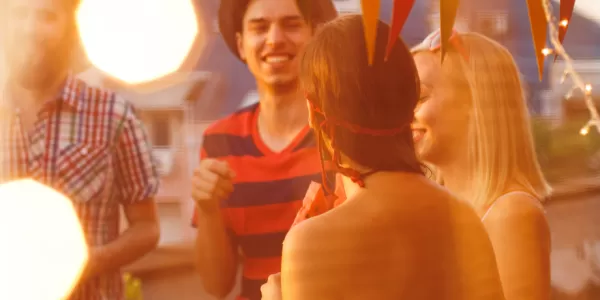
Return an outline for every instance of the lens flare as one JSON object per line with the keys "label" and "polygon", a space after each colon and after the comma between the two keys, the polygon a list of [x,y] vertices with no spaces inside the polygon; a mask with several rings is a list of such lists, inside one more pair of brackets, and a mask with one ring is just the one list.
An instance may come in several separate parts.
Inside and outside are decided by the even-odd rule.
{"label": "lens flare", "polygon": [[53,189],[32,180],[20,180],[0,185],[0,240],[2,244],[0,248],[0,299],[25,300],[35,299],[42,300],[53,300],[64,299],[69,295],[81,274],[88,258],[88,252],[84,235],[71,201]]}
{"label": "lens flare", "polygon": [[82,44],[89,60],[95,67],[111,76],[130,84],[134,84],[146,82],[165,76],[175,71],[183,64],[193,45],[198,31],[198,24],[194,6],[191,0],[83,0],[77,14],[77,21]]}

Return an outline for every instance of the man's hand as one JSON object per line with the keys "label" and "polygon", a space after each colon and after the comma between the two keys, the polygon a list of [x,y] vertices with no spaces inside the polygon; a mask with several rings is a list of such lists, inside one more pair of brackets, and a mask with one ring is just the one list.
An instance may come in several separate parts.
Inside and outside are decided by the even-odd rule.
{"label": "man's hand", "polygon": [[90,248],[88,254],[88,259],[86,263],[85,267],[79,280],[83,282],[93,278],[100,274],[100,267],[102,264],[101,252],[100,248]]}
{"label": "man's hand", "polygon": [[228,197],[233,190],[233,185],[232,181],[235,175],[226,162],[220,161],[213,159],[205,159],[201,161],[199,166],[194,170],[194,174],[192,180],[192,197],[199,206],[203,208],[218,209],[220,201]]}
{"label": "man's hand", "polygon": [[263,284],[261,287],[262,300],[282,300],[281,281],[281,273],[275,273],[277,274],[270,275],[268,279],[267,283]]}
{"label": "man's hand", "polygon": [[129,224],[128,228],[115,240],[107,244],[89,248],[88,261],[81,277],[80,281],[86,281],[101,275],[118,270],[122,267],[131,263],[143,256],[152,250],[157,246],[160,236],[160,229],[154,200],[149,199],[140,202],[124,205],[123,207],[125,215]]}

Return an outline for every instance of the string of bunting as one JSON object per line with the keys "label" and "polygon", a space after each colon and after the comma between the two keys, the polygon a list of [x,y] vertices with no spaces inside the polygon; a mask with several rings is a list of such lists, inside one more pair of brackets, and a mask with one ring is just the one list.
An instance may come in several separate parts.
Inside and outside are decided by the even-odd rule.
{"label": "string of bunting", "polygon": [[[580,130],[580,134],[586,135],[593,125],[600,134],[600,117],[593,101],[591,84],[586,84],[574,68],[572,59],[564,48],[562,44],[567,32],[576,0],[560,0],[560,21],[557,20],[553,13],[551,0],[526,0],[527,4],[533,41],[537,63],[539,80],[543,80],[544,64],[546,56],[554,54],[554,61],[559,57],[563,60],[565,68],[561,83],[570,76],[573,86],[566,98],[570,98],[573,92],[578,90],[583,93],[586,106],[590,114],[590,121]],[[369,64],[373,64],[375,43],[380,7],[380,0],[361,0],[361,4]],[[391,25],[386,52],[386,59],[394,45],[414,5],[415,0],[394,0]],[[460,0],[439,0],[440,12],[440,26],[442,43],[441,47],[442,57],[442,63],[448,46],[448,40],[451,35],[460,2]],[[550,43],[553,48],[547,48],[547,41],[548,33],[550,33]]]}

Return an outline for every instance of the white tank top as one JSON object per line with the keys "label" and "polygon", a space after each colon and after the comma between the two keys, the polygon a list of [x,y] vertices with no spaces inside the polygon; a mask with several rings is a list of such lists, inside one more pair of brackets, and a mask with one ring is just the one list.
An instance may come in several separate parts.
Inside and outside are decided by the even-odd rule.
{"label": "white tank top", "polygon": [[507,196],[515,194],[522,194],[526,196],[528,198],[535,201],[534,203],[543,210],[543,206],[541,204],[539,200],[532,195],[526,192],[520,191],[514,191],[505,194],[497,198],[488,209],[484,215],[483,216],[481,220],[484,221],[487,216],[495,205],[502,200],[507,198]]}

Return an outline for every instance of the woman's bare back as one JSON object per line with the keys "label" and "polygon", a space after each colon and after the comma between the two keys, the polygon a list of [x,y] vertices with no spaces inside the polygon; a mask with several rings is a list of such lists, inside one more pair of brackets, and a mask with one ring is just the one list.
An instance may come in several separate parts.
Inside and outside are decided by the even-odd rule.
{"label": "woman's bare back", "polygon": [[336,209],[302,223],[290,231],[284,245],[282,272],[282,287],[284,299],[449,299],[472,300],[487,299],[503,299],[499,277],[491,244],[479,219],[469,205],[454,198],[444,190],[421,176],[408,175],[406,179],[375,190],[362,190]]}

